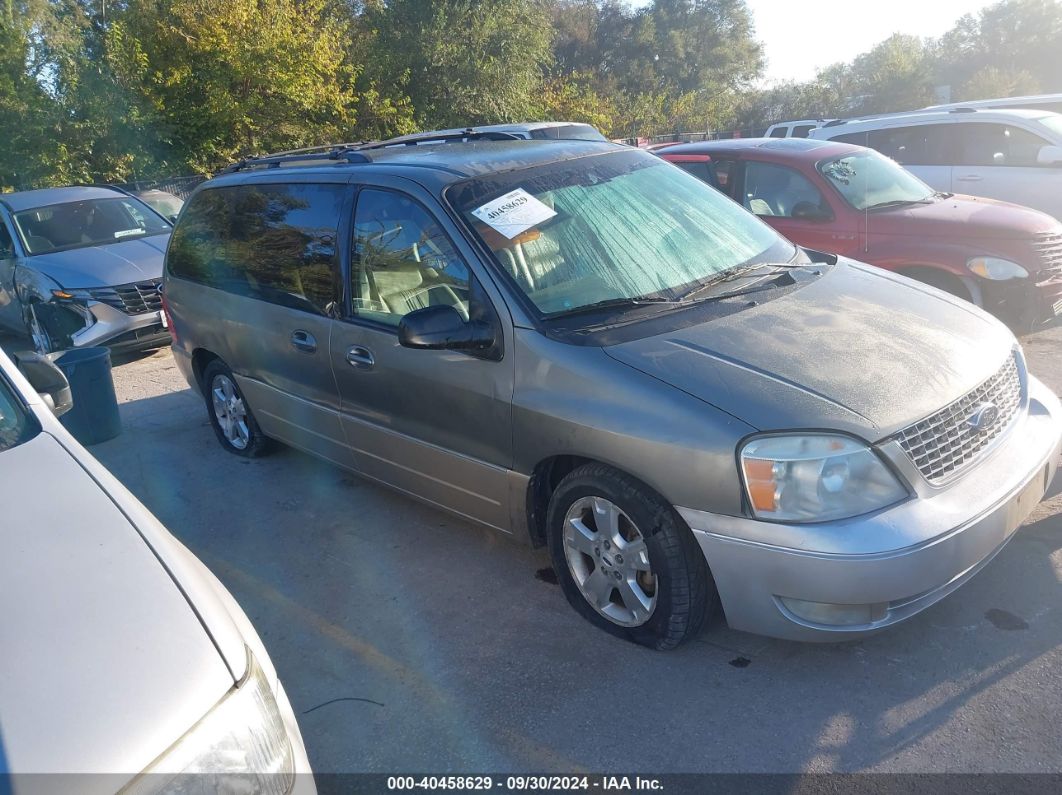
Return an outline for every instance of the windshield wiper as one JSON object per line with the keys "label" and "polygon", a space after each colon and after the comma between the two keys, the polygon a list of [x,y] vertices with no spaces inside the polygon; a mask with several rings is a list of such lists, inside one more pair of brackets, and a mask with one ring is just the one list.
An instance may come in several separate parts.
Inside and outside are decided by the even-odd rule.
{"label": "windshield wiper", "polygon": [[740,266],[726,270],[705,282],[698,285],[679,297],[680,300],[687,302],[695,300],[695,296],[699,295],[718,285],[734,281],[756,271],[771,267],[772,270],[761,275],[763,279],[793,269],[807,267],[807,263],[772,263],[766,262],[752,265]]}
{"label": "windshield wiper", "polygon": [[681,299],[676,299],[660,296],[642,296],[644,297],[606,299],[570,309],[550,315],[549,319],[563,318],[610,308],[622,308],[664,304],[679,305],[686,303]]}
{"label": "windshield wiper", "polygon": [[919,200],[914,200],[900,199],[885,201],[870,205],[864,208],[866,210],[874,210],[907,205],[916,204],[926,204],[931,203],[932,197],[927,197]]}

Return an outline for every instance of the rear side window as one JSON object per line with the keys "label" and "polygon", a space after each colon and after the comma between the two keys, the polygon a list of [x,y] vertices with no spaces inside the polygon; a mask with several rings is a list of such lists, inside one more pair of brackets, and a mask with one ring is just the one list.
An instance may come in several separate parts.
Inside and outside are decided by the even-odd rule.
{"label": "rear side window", "polygon": [[797,138],[807,138],[811,130],[815,129],[817,125],[798,125],[793,128],[792,137]]}
{"label": "rear side window", "polygon": [[784,125],[779,127],[774,127],[769,131],[768,136],[774,138],[785,138],[787,134],[787,129]]}
{"label": "rear side window", "polygon": [[929,124],[890,128],[836,136],[833,140],[872,148],[903,165],[951,165],[954,159],[948,153],[953,144],[953,139],[956,131],[954,125]]}
{"label": "rear side window", "polygon": [[982,123],[964,123],[956,125],[957,139],[957,165],[972,166],[1037,166],[1039,149],[1050,142],[1039,136],[1020,128],[1004,124]]}
{"label": "rear side window", "polygon": [[204,190],[195,196],[176,227],[167,257],[167,270],[173,276],[193,280],[211,287],[310,312],[331,315],[338,296],[337,234],[346,191],[344,185],[293,184],[289,185],[248,185]]}
{"label": "rear side window", "polygon": [[698,161],[696,162],[675,162],[674,164],[678,166],[686,172],[711,185],[717,187],[716,182],[713,176],[710,163],[707,161]]}

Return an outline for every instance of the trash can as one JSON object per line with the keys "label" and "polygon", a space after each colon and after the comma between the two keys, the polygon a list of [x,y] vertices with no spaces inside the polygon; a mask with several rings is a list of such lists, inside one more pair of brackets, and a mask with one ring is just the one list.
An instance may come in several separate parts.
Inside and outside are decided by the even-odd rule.
{"label": "trash can", "polygon": [[85,445],[92,445],[115,437],[121,433],[121,424],[111,371],[110,350],[104,347],[88,347],[65,351],[54,362],[66,376],[69,382],[73,399],[73,408],[60,417],[60,421],[79,442]]}

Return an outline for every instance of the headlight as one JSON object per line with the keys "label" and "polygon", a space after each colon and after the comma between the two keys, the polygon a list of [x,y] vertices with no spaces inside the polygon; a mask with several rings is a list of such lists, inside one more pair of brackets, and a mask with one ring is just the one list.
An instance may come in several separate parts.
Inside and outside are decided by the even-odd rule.
{"label": "headlight", "polygon": [[739,452],[747,496],[757,518],[796,522],[820,522],[856,516],[888,506],[905,498],[908,492],[874,452],[868,447],[848,437],[837,435],[793,435],[761,437],[751,440]]}
{"label": "headlight", "polygon": [[972,273],[986,279],[1002,281],[1019,278],[1027,278],[1028,272],[1018,264],[1008,260],[991,257],[977,257],[968,260],[967,267]]}
{"label": "headlight", "polygon": [[141,795],[149,793],[260,793],[282,795],[290,791],[294,781],[294,759],[287,733],[271,688],[258,664],[248,650],[248,672],[243,682],[231,691],[201,720],[135,780],[126,791]]}

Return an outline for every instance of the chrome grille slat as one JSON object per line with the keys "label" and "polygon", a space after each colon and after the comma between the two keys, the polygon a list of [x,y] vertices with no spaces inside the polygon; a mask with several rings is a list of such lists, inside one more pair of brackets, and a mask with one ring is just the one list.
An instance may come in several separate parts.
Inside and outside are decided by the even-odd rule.
{"label": "chrome grille slat", "polygon": [[1062,234],[1043,234],[1034,238],[1032,246],[1043,266],[1040,272],[1041,280],[1054,276],[1062,274]]}
{"label": "chrome grille slat", "polygon": [[162,281],[157,279],[103,288],[95,288],[88,291],[94,300],[104,303],[125,313],[133,315],[160,310],[162,306],[158,287]]}
{"label": "chrome grille slat", "polygon": [[[991,443],[1001,435],[1017,417],[1021,405],[1022,395],[1017,353],[1013,353],[998,372],[979,386],[948,406],[901,431],[896,437],[901,447],[928,482],[938,484],[957,474],[975,462]],[[969,416],[983,403],[993,403],[999,411],[997,416],[985,429],[975,430],[969,424]]]}

